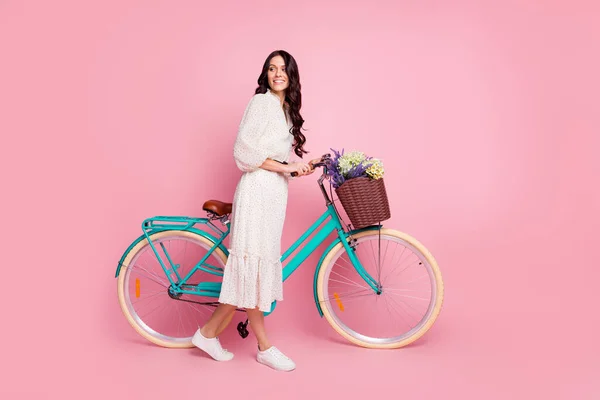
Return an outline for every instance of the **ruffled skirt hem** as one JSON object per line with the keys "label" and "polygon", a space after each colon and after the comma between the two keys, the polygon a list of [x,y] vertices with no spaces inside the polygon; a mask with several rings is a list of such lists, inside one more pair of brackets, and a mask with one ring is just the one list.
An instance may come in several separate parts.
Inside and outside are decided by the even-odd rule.
{"label": "ruffled skirt hem", "polygon": [[280,259],[268,259],[260,256],[248,254],[238,254],[230,251],[229,257],[225,267],[219,302],[236,306],[240,308],[251,309],[258,308],[264,312],[270,312],[272,301],[283,301],[282,265]]}

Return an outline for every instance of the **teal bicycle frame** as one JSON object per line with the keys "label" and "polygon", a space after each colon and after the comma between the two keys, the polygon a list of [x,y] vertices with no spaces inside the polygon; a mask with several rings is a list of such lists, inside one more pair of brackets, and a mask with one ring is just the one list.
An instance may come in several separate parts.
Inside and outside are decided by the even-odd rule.
{"label": "teal bicycle frame", "polygon": [[[183,294],[187,294],[218,298],[221,290],[221,283],[213,282],[202,282],[196,285],[186,283],[199,270],[218,276],[223,276],[223,268],[209,264],[205,262],[217,247],[228,257],[229,253],[223,242],[230,232],[230,225],[226,215],[221,217],[205,218],[197,218],[181,216],[158,216],[144,220],[142,226],[144,234],[131,244],[119,261],[115,277],[118,277],[125,258],[129,251],[142,240],[147,239],[164,272],[170,283],[169,291],[171,295],[176,296]],[[353,266],[366,283],[372,288],[375,293],[380,293],[381,286],[363,267],[356,255],[353,244],[349,244],[352,235],[362,231],[381,229],[381,224],[351,231],[345,231],[333,202],[329,198],[322,184],[324,175],[318,180],[326,201],[326,210],[285,252],[281,257],[282,264],[303,244],[302,248],[283,268],[282,274],[284,283],[331,233],[337,231],[337,236],[323,253],[317,265],[314,277],[314,297],[319,314],[323,315],[317,296],[317,278],[324,259],[331,249],[339,243],[343,245]],[[188,274],[182,277],[178,270],[180,266],[173,263],[162,241],[160,246],[165,256],[166,263],[160,255],[156,247],[150,238],[152,234],[169,230],[180,230],[193,232],[210,240],[213,244],[204,257],[198,261]],[[215,231],[217,236],[196,227],[197,224],[206,225]],[[218,219],[227,227],[224,231],[211,222]],[[273,312],[276,305],[274,301],[269,312],[264,313],[268,315]],[[308,238],[315,232],[317,233],[307,242]]]}

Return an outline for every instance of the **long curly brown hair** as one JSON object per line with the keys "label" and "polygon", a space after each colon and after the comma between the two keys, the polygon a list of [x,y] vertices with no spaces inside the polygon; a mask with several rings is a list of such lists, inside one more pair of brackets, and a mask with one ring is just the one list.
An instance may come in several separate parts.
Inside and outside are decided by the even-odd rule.
{"label": "long curly brown hair", "polygon": [[289,132],[294,136],[294,151],[298,156],[302,158],[304,153],[309,153],[302,148],[307,139],[301,131],[304,121],[300,113],[300,110],[302,105],[301,86],[297,63],[291,54],[283,50],[275,50],[266,59],[263,66],[262,71],[258,79],[258,86],[255,91],[255,94],[266,93],[267,89],[271,89],[268,82],[268,70],[272,57],[280,56],[284,59],[286,71],[288,78],[289,85],[285,93],[285,101],[289,106],[288,111],[293,125]]}

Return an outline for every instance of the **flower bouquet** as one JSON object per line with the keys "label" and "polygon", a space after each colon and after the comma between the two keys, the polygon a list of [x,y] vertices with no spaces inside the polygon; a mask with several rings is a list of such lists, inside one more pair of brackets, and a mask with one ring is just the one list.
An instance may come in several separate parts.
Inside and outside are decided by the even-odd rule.
{"label": "flower bouquet", "polygon": [[354,151],[344,154],[344,149],[340,152],[332,149],[334,156],[327,161],[327,174],[353,226],[357,229],[377,224],[384,220],[389,219],[391,215],[383,178],[384,172],[382,160],[367,156],[359,151]]}

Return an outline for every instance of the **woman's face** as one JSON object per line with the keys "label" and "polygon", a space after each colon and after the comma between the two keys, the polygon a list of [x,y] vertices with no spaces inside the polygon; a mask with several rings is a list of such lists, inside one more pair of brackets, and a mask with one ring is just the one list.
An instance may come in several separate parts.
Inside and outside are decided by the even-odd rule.
{"label": "woman's face", "polygon": [[270,64],[268,70],[268,79],[269,85],[273,91],[285,91],[289,86],[288,75],[287,77],[286,68],[283,57],[279,56],[275,56],[270,60]]}

